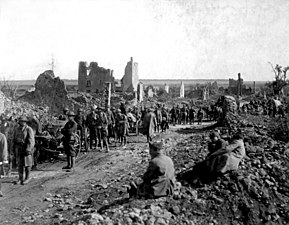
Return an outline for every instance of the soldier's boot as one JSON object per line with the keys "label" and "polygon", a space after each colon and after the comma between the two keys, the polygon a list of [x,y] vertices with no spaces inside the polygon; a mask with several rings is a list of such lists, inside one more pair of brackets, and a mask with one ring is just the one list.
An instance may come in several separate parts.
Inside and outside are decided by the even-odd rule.
{"label": "soldier's boot", "polygon": [[70,169],[73,169],[75,164],[75,157],[72,157],[71,155],[70,160]]}
{"label": "soldier's boot", "polygon": [[71,167],[71,161],[69,156],[67,156],[67,166],[66,166],[61,169],[70,169]]}
{"label": "soldier's boot", "polygon": [[29,183],[31,179],[30,174],[31,169],[28,165],[28,167],[25,167],[25,179],[22,183],[24,186],[24,184],[28,184]]}
{"label": "soldier's boot", "polygon": [[18,168],[18,172],[19,176],[18,180],[13,183],[16,185],[24,183],[23,182],[23,177],[24,167],[23,166],[19,166]]}
{"label": "soldier's boot", "polygon": [[103,140],[98,141],[100,142],[99,145],[101,151],[103,151]]}
{"label": "soldier's boot", "polygon": [[109,152],[109,148],[108,139],[106,137],[104,140],[104,145],[106,148],[106,152]]}

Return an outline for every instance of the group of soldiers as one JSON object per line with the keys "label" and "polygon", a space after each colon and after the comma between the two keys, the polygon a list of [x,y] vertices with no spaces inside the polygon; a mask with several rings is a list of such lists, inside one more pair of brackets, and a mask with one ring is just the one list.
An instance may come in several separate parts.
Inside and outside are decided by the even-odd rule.
{"label": "group of soldiers", "polygon": [[[2,131],[0,134],[0,140],[1,144],[0,149],[0,158],[1,172],[5,171],[4,170],[4,164],[8,165],[9,161],[11,161],[11,157],[10,152],[13,152],[17,165],[19,177],[18,181],[15,182],[15,184],[21,184],[23,185],[28,183],[31,179],[30,174],[31,168],[33,164],[33,156],[35,141],[35,137],[34,139],[35,134],[32,128],[27,125],[28,120],[26,116],[21,116],[18,120],[17,124],[14,128],[9,130],[8,133]],[[0,188],[0,196],[4,196],[3,195]],[[9,125],[14,124],[12,120]],[[1,182],[0,187],[1,189]]]}
{"label": "group of soldiers", "polygon": [[243,113],[247,114],[247,113],[251,114],[260,115],[267,115],[271,117],[276,117],[277,115],[281,115],[279,116],[283,117],[285,116],[285,110],[284,106],[281,102],[281,101],[273,99],[274,98],[270,98],[268,99],[256,100],[252,100],[247,104],[242,105],[239,110]]}
{"label": "group of soldiers", "polygon": [[[64,122],[65,126],[61,129],[62,141],[65,153],[67,157],[67,165],[62,169],[70,170],[74,168],[76,157],[78,153],[74,143],[77,141],[76,135],[79,137],[81,148],[87,151],[93,151],[98,149],[102,152],[104,148],[108,153],[112,138],[115,143],[125,147],[127,143],[127,137],[131,128],[135,126],[139,126],[139,128],[146,137],[148,144],[152,142],[153,133],[158,132],[166,132],[170,125],[182,124],[193,124],[197,118],[200,124],[206,114],[203,108],[196,109],[183,104],[183,107],[175,106],[170,109],[164,105],[159,104],[153,107],[139,108],[135,107],[131,108],[126,107],[122,102],[119,108],[109,107],[105,107],[93,105],[88,112],[84,109],[80,108],[75,113],[64,107],[63,113],[56,119]],[[32,168],[37,162],[37,149],[35,143],[38,137],[43,136],[41,121],[35,116],[31,117],[21,116],[20,117],[2,121],[2,127],[8,127],[8,129],[2,129],[3,135],[0,134],[0,141],[3,145],[0,152],[0,166],[9,163],[9,172],[13,167],[18,169],[19,178],[14,184],[26,184],[31,180],[30,172]]]}

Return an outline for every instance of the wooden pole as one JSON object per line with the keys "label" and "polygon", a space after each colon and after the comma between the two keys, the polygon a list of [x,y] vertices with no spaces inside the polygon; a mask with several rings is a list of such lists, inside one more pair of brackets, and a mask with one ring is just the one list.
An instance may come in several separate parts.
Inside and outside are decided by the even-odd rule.
{"label": "wooden pole", "polygon": [[111,105],[111,82],[107,82],[108,86],[108,90],[107,103],[107,107],[110,107]]}

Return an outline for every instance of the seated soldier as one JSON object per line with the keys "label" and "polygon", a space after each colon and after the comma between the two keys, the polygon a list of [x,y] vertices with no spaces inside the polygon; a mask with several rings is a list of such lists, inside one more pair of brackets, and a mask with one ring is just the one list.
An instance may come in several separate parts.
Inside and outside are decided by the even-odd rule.
{"label": "seated soldier", "polygon": [[216,131],[212,132],[209,136],[210,138],[210,142],[208,144],[208,149],[209,153],[208,156],[220,149],[222,149],[226,147],[227,143],[226,141],[221,138],[219,133]]}
{"label": "seated soldier", "polygon": [[174,190],[176,180],[175,179],[175,171],[173,162],[170,157],[166,156],[162,153],[162,149],[163,145],[162,142],[156,142],[152,143],[149,143],[149,151],[152,158],[146,171],[142,178],[143,180],[142,184],[136,185],[133,181],[128,189],[129,197],[138,197],[155,198],[160,197],[167,196],[172,194]]}
{"label": "seated soldier", "polygon": [[243,137],[241,134],[235,134],[232,138],[232,142],[224,148],[220,149],[216,151],[211,154],[205,159],[207,168],[209,173],[214,174],[223,174],[229,171],[233,170],[237,170],[240,162],[245,156],[246,155]]}
{"label": "seated soldier", "polygon": [[197,164],[191,169],[183,172],[178,175],[179,179],[184,180],[192,184],[197,184],[199,179],[205,182],[209,182],[217,177],[230,171],[237,170],[239,165],[239,164],[246,154],[242,134],[235,134],[232,138],[232,142],[228,145],[208,155],[206,159]]}

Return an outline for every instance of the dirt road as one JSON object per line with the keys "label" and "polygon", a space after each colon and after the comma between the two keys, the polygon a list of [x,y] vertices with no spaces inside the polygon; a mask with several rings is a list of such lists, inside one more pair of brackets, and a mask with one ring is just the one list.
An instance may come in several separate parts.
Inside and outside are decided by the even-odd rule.
{"label": "dirt road", "polygon": [[[120,198],[126,196],[126,188],[125,184],[129,183],[130,179],[134,178],[142,174],[145,170],[149,159],[148,148],[145,138],[142,136],[128,138],[128,145],[124,148],[111,146],[111,152],[107,153],[97,151],[86,154],[81,154],[77,160],[75,171],[71,172],[66,172],[61,169],[65,164],[64,158],[52,163],[47,163],[41,164],[39,171],[32,171],[32,181],[26,185],[13,185],[13,181],[17,180],[17,175],[16,171],[11,177],[6,177],[2,179],[2,187],[5,197],[0,199],[0,224],[20,224],[24,223],[31,224],[50,224],[60,222],[69,224],[72,216],[77,214],[89,197],[97,193],[98,197],[94,199],[94,205],[98,208],[112,201]],[[167,132],[158,135],[166,141],[167,150],[171,150],[180,141],[193,135],[199,135],[198,131],[192,134],[184,131],[184,128],[191,126],[177,126],[172,128]],[[198,129],[203,126],[193,126]],[[181,128],[184,132],[180,133]],[[202,125],[207,126],[208,124]]]}

